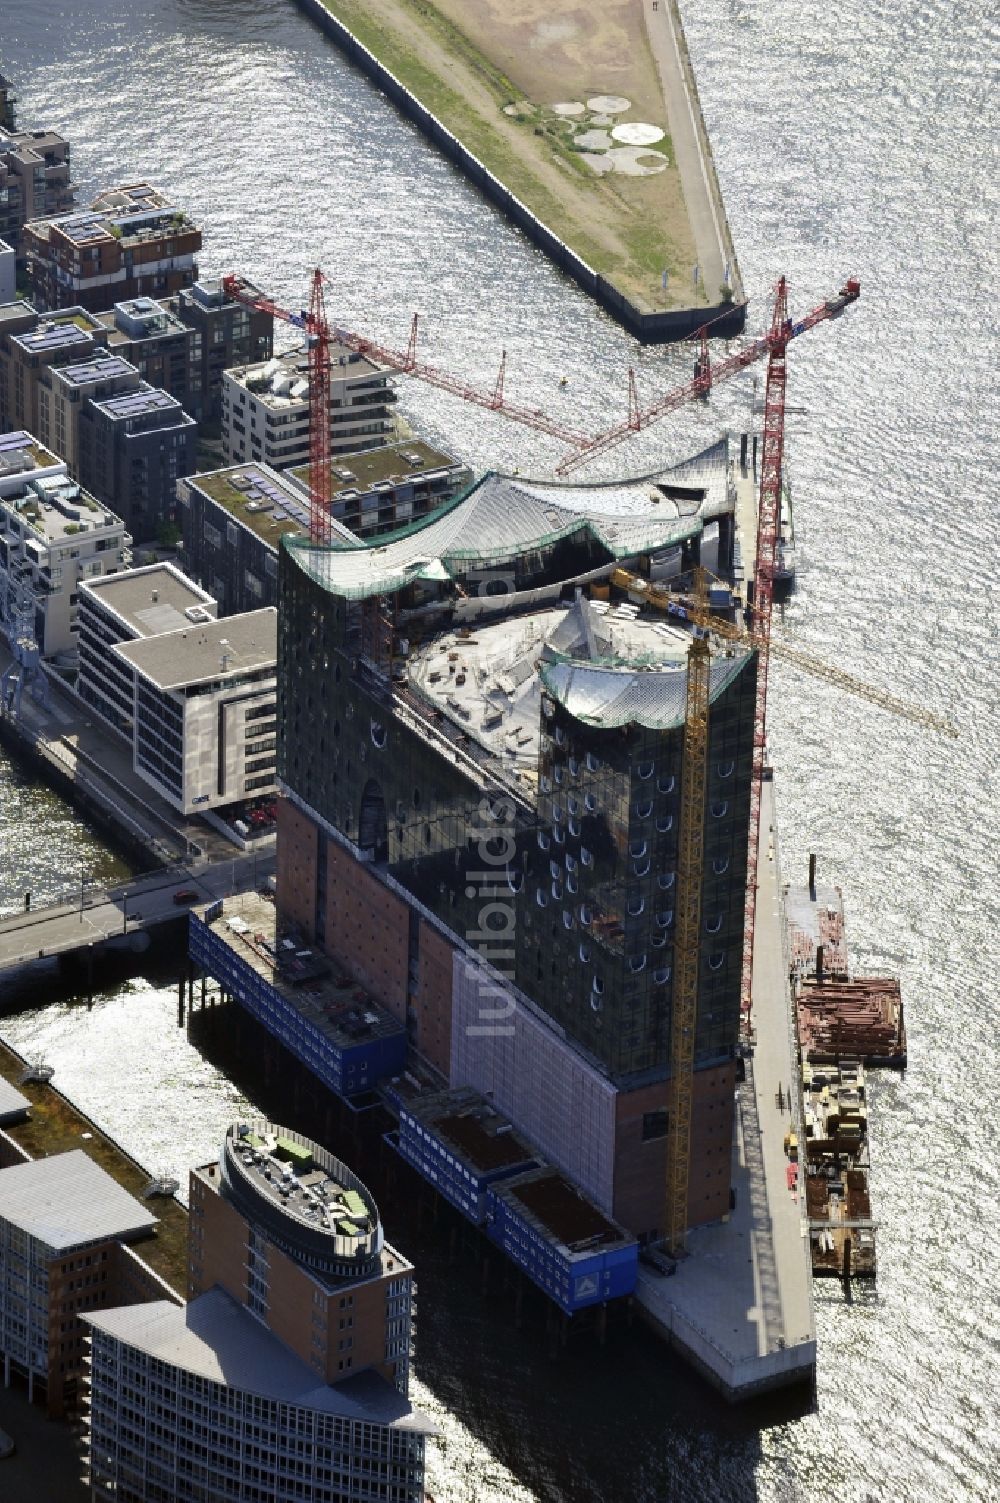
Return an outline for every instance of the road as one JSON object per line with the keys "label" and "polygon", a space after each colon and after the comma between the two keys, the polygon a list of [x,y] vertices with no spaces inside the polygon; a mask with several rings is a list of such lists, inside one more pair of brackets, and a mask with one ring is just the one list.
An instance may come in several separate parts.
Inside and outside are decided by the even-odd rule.
{"label": "road", "polygon": [[207,902],[262,883],[274,872],[275,856],[271,851],[257,855],[236,855],[225,860],[174,866],[137,878],[134,882],[110,888],[83,888],[44,909],[12,915],[0,921],[0,970],[44,957],[70,952],[132,933],[136,938],[135,949],[143,948],[139,936],[150,927],[177,918],[186,908],[173,900],[179,890],[195,891],[198,902]]}

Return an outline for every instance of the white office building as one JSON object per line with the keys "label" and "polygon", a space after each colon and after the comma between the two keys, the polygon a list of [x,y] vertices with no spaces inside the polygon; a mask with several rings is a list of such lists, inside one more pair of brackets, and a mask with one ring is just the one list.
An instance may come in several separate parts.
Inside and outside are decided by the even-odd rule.
{"label": "white office building", "polygon": [[88,704],[132,744],[134,770],[182,814],[205,812],[275,792],[277,612],[272,607],[216,620],[216,601],[171,565],[158,563],[82,590],[81,638],[79,692]]}
{"label": "white office building", "polygon": [[131,539],[122,520],[70,478],[66,465],[25,431],[0,435],[0,630],[32,633],[44,659],[64,655],[75,659],[78,637],[78,597],[81,584],[126,569],[131,560]]}
{"label": "white office building", "polygon": [[[280,470],[309,461],[309,375],[307,354],[299,352],[224,371],[222,393],[222,450],[228,464],[259,461]],[[331,349],[330,413],[331,452],[335,455],[372,449],[392,441],[395,432],[390,410],[397,397],[385,371],[371,361],[347,349],[335,345]]]}

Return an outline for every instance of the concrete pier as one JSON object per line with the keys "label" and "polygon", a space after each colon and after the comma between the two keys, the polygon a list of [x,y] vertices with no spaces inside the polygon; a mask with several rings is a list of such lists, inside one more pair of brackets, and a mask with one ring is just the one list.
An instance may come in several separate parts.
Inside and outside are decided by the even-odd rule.
{"label": "concrete pier", "polygon": [[725,1222],[693,1231],[688,1238],[689,1254],[669,1278],[643,1265],[636,1297],[643,1318],[733,1403],[767,1390],[811,1381],[815,1371],[816,1343],[804,1190],[789,1190],[784,1140],[790,1129],[801,1136],[800,1105],[772,781],[763,787],[754,964],[754,1031],[744,1082],[740,1084],[732,1165],[736,1207]]}

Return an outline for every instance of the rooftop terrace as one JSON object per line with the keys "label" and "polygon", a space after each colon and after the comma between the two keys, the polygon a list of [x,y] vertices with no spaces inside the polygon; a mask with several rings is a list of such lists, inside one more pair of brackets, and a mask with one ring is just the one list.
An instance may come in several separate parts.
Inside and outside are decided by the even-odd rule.
{"label": "rooftop terrace", "polygon": [[[309,529],[308,499],[299,486],[295,485],[265,464],[242,464],[228,468],[188,477],[181,483],[199,490],[211,500],[217,503],[264,542],[277,550],[283,536],[307,537]],[[332,523],[334,535],[345,541],[356,542],[355,535],[333,518]]]}
{"label": "rooftop terrace", "polygon": [[362,1183],[340,1160],[319,1145],[283,1127],[262,1120],[234,1125],[227,1131],[224,1148],[224,1178],[227,1185],[289,1220],[289,1236],[296,1237],[296,1229],[307,1232],[315,1248],[328,1241],[330,1259],[365,1259],[378,1253],[381,1245],[380,1223],[376,1203]]}
{"label": "rooftop terrace", "polygon": [[[331,468],[331,499],[364,492],[377,485],[392,482],[418,482],[422,479],[437,478],[441,473],[461,468],[456,460],[419,439],[410,440],[356,453],[339,454]],[[309,465],[303,465],[290,470],[288,474],[307,491],[309,486]]]}

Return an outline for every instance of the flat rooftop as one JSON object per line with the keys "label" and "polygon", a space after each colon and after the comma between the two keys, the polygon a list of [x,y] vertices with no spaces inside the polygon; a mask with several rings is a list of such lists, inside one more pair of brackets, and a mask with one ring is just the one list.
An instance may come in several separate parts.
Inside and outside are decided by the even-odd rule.
{"label": "flat rooftop", "polygon": [[11,340],[29,355],[49,354],[78,347],[82,351],[93,347],[93,339],[90,330],[74,318],[65,320],[46,319],[33,330],[11,336]]}
{"label": "flat rooftop", "polygon": [[101,351],[84,361],[57,367],[53,370],[53,377],[71,387],[80,388],[103,381],[138,376],[137,368],[120,356],[109,355]]}
{"label": "flat rooftop", "polygon": [[30,227],[45,240],[53,230],[77,246],[90,247],[103,242],[117,241],[124,246],[196,229],[189,217],[147,182],[106,189],[95,199],[90,209],[32,222]]}
{"label": "flat rooftop", "polygon": [[192,626],[188,621],[182,629],[167,631],[115,646],[111,651],[162,690],[181,689],[208,682],[222,682],[265,669],[275,670],[277,658],[277,611],[273,606]]}
{"label": "flat rooftop", "polygon": [[45,545],[99,531],[120,528],[124,538],[124,522],[64,473],[47,473],[43,462],[32,467],[40,472],[34,475],[30,470],[0,478],[10,482],[21,481],[16,490],[11,490],[9,482],[4,488],[3,505],[29,527]]}
{"label": "flat rooftop", "polygon": [[494,1109],[486,1099],[470,1089],[462,1089],[407,1098],[405,1108],[424,1125],[446,1141],[466,1166],[481,1175],[497,1169],[530,1161],[539,1157],[514,1131],[509,1120]]}
{"label": "flat rooftop", "polygon": [[29,1098],[0,1075],[0,1125],[6,1125],[7,1122],[21,1119],[28,1113],[31,1104]]}
{"label": "flat rooftop", "polygon": [[89,1325],[171,1366],[184,1369],[222,1386],[240,1389],[260,1397],[361,1422],[384,1425],[425,1434],[435,1434],[434,1422],[411,1406],[390,1383],[373,1373],[364,1373],[335,1385],[321,1383],[312,1369],[226,1292],[214,1287],[182,1308],[162,1300],[83,1315]]}
{"label": "flat rooftop", "polygon": [[[184,478],[183,484],[196,489],[223,508],[256,536],[276,550],[283,535],[307,537],[309,530],[309,513],[308,500],[302,489],[265,464],[245,464]],[[346,542],[357,543],[356,535],[335,519],[330,519],[334,535]]]}
{"label": "flat rooftop", "polygon": [[[33,1081],[18,1084],[26,1062],[12,1049],[0,1043],[0,1078],[9,1086],[15,1086],[30,1101],[31,1114],[21,1120],[4,1122],[3,1131],[34,1161],[80,1149],[134,1198],[142,1197],[152,1176],[50,1084]],[[142,1242],[141,1258],[177,1292],[186,1289],[188,1242],[188,1212],[177,1198],[159,1196],[149,1203],[158,1218],[154,1236]]]}
{"label": "flat rooftop", "polygon": [[546,1166],[501,1182],[491,1188],[512,1204],[520,1216],[530,1222],[546,1241],[558,1244],[570,1256],[618,1244],[625,1245],[635,1241],[631,1235],[611,1221],[556,1170]]}
{"label": "flat rooftop", "polygon": [[[338,454],[331,468],[331,500],[352,492],[364,493],[379,484],[426,480],[463,467],[449,455],[419,439],[410,440],[356,453]],[[288,474],[307,491],[309,484],[309,465],[292,468]]]}
{"label": "flat rooftop", "polygon": [[83,583],[82,590],[92,595],[117,614],[133,636],[139,638],[173,632],[193,624],[185,612],[192,610],[206,612],[214,618],[216,601],[171,564],[158,563],[144,568],[135,569]]}
{"label": "flat rooftop", "polygon": [[[305,353],[290,352],[261,362],[229,368],[225,373],[233,383],[251,393],[256,400],[272,410],[308,409],[309,385],[309,359]],[[343,380],[351,383],[384,373],[376,363],[345,346],[330,342],[330,374],[332,383]]]}
{"label": "flat rooftop", "polygon": [[152,1233],[157,1218],[79,1148],[0,1170],[0,1217],[56,1251],[115,1237],[129,1240]]}
{"label": "flat rooftop", "polygon": [[[298,941],[293,929],[278,929],[275,904],[254,891],[225,898],[223,913],[211,921],[211,929],[294,1009],[311,1022],[332,1045],[341,1051],[375,1038],[392,1036],[403,1031],[404,1025],[349,978],[336,973],[336,964],[315,949]],[[195,911],[204,915],[203,906]]]}
{"label": "flat rooftop", "polygon": [[184,412],[179,401],[162,388],[149,387],[145,390],[124,393],[97,401],[94,406],[114,419],[127,419],[151,413],[171,414],[176,422],[189,424],[195,421]]}

